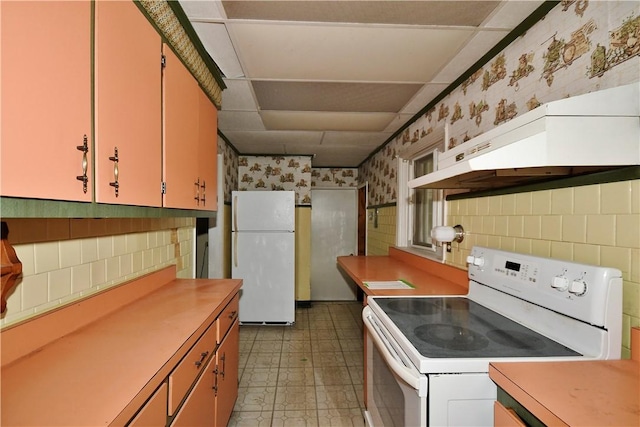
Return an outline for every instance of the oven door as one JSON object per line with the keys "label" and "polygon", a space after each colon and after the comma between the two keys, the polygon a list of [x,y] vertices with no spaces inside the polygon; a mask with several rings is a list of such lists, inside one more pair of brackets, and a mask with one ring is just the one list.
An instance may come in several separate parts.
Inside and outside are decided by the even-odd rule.
{"label": "oven door", "polygon": [[368,425],[373,427],[390,426],[427,426],[427,376],[421,374],[394,341],[390,334],[376,318],[369,307],[365,307],[363,311],[363,319],[367,332],[366,343],[367,349],[366,378],[367,396],[365,417]]}

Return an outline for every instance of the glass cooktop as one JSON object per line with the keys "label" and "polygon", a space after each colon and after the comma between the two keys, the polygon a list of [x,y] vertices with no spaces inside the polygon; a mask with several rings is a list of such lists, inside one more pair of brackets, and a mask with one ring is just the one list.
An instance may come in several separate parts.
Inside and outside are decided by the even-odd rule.
{"label": "glass cooktop", "polygon": [[374,300],[423,357],[432,358],[535,357],[581,356],[580,354],[485,307],[466,298],[456,297],[429,297],[427,298],[378,298]]}

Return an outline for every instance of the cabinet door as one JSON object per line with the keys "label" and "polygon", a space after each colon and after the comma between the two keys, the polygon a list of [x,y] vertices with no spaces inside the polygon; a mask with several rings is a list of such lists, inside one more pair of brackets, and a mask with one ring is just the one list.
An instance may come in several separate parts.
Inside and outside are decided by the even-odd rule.
{"label": "cabinet door", "polygon": [[[0,81],[1,92],[0,175],[0,194],[6,196],[82,201],[91,201],[91,182],[87,181],[87,191],[83,191],[83,182],[75,178],[83,175],[83,152],[77,149],[86,137],[89,149],[91,145],[91,4],[87,1],[9,2],[0,1],[0,51],[2,67]],[[87,177],[91,175],[91,163],[87,157],[86,168]]]}
{"label": "cabinet door", "polygon": [[164,44],[163,51],[166,58],[166,63],[163,73],[163,125],[164,139],[163,174],[166,185],[166,192],[164,196],[164,207],[195,209],[199,207],[200,182],[198,174],[199,113],[199,97],[200,89],[196,80],[169,47]]}
{"label": "cabinet door", "polygon": [[200,91],[199,100],[199,141],[198,148],[199,172],[201,179],[200,204],[199,208],[203,210],[209,210],[213,211],[217,210],[217,109],[202,90]]}
{"label": "cabinet door", "polygon": [[128,425],[130,427],[154,427],[166,425],[167,419],[167,393],[168,387],[166,382],[164,382],[135,417]]}
{"label": "cabinet door", "polygon": [[216,354],[217,365],[218,371],[214,388],[216,392],[215,426],[226,426],[230,418],[236,400],[238,395],[239,341],[239,322],[236,320],[223,341]]}
{"label": "cabinet door", "polygon": [[95,2],[95,68],[96,200],[100,202],[149,206],[161,206],[161,133],[162,129],[161,96],[161,38],[137,7],[133,1],[102,1]]}
{"label": "cabinet door", "polygon": [[518,416],[512,409],[508,409],[499,402],[495,400],[494,405],[494,427],[526,427],[526,425]]}
{"label": "cabinet door", "polygon": [[200,377],[171,424],[174,427],[184,427],[211,426],[214,421],[214,414],[215,410],[214,399],[215,399],[213,387],[214,375],[213,371],[214,369],[215,358],[212,357],[207,364],[203,373]]}

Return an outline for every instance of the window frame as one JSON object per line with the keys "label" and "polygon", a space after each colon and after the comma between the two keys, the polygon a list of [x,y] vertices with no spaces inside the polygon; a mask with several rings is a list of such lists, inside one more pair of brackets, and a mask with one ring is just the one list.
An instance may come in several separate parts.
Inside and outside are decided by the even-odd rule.
{"label": "window frame", "polygon": [[[396,244],[399,248],[424,257],[444,261],[445,254],[442,245],[434,243],[430,246],[419,245],[413,244],[414,218],[414,208],[415,190],[408,187],[408,182],[414,178],[414,162],[427,156],[433,155],[433,164],[437,166],[438,156],[444,146],[446,132],[443,128],[440,132],[434,132],[422,141],[414,144],[398,155],[398,183],[397,216]],[[434,197],[432,210],[433,226],[444,225],[445,215],[444,190],[434,190]]]}

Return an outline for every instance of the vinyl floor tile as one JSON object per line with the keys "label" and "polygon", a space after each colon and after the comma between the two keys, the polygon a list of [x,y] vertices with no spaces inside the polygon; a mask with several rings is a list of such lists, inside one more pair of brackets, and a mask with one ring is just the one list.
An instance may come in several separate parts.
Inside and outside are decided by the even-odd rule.
{"label": "vinyl floor tile", "polygon": [[317,302],[308,308],[296,309],[296,323],[291,326],[246,325],[240,326],[240,379],[239,396],[229,423],[230,427],[256,426],[331,427],[364,427],[363,376],[363,326],[361,318],[362,304],[358,302]]}

